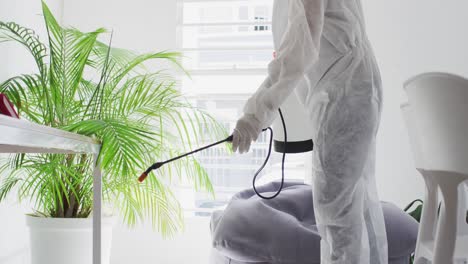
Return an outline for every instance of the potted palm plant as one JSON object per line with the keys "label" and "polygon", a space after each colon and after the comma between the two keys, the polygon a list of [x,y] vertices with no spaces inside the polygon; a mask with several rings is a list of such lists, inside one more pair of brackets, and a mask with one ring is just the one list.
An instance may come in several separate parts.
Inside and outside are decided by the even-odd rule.
{"label": "potted palm plant", "polygon": [[[11,78],[0,83],[0,92],[5,93],[18,108],[20,116],[34,122],[91,137],[102,143],[102,148],[99,157],[103,171],[103,201],[111,206],[112,213],[117,212],[130,227],[145,219],[150,219],[156,229],[164,235],[174,234],[183,224],[180,207],[170,188],[172,179],[188,180],[198,190],[213,191],[209,178],[195,158],[188,158],[172,164],[160,170],[157,177],[151,177],[142,184],[137,182],[137,176],[155,160],[178,154],[194,143],[190,138],[200,138],[202,128],[209,128],[213,137],[225,137],[225,132],[210,116],[190,106],[177,91],[175,79],[171,73],[173,69],[180,68],[178,61],[180,54],[172,52],[161,52],[138,55],[127,50],[114,48],[98,40],[106,31],[102,29],[84,33],[72,28],[63,28],[43,2],[43,14],[47,32],[47,45],[32,30],[11,22],[0,22],[0,42],[13,41],[25,47],[31,54],[37,66],[37,72]],[[14,190],[20,199],[30,201],[34,211],[26,218],[31,231],[32,262],[38,264],[65,263],[91,263],[91,222],[89,217],[92,213],[92,157],[85,155],[70,155],[38,154],[10,156],[1,168],[0,185],[0,202]],[[110,246],[103,243],[103,263],[108,263]],[[151,61],[155,71],[143,66]],[[103,226],[104,236],[112,229]],[[108,219],[103,219],[104,224],[113,222]],[[174,144],[180,138],[184,144]]]}

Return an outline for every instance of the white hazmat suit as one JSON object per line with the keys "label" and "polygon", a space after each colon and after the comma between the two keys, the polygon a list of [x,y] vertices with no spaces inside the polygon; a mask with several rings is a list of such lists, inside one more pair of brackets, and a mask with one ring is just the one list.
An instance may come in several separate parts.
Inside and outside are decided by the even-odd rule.
{"label": "white hazmat suit", "polygon": [[[277,115],[277,110],[288,96],[294,91],[307,110],[309,119],[303,121],[312,123],[311,137],[316,141],[313,156],[312,186],[316,221],[321,237],[321,264],[386,264],[388,260],[386,231],[382,211],[377,194],[374,171],[375,163],[375,140],[380,120],[382,100],[381,80],[372,49],[366,35],[361,0],[276,0],[273,21],[273,27],[277,57],[268,65],[268,77],[254,95],[247,102],[244,109],[244,116],[238,121],[234,134],[233,147],[241,152],[247,152],[252,141],[256,140],[262,128],[269,126]],[[284,19],[287,19],[287,27],[284,27]]]}

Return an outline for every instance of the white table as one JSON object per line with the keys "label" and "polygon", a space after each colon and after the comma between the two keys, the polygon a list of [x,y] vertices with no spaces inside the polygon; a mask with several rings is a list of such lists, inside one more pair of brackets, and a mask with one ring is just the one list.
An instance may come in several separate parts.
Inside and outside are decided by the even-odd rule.
{"label": "white table", "polygon": [[101,171],[97,159],[100,149],[100,144],[90,138],[80,135],[45,126],[32,123],[27,121],[0,115],[0,153],[44,153],[67,154],[92,154],[94,158],[93,203],[93,264],[101,264],[101,201]]}

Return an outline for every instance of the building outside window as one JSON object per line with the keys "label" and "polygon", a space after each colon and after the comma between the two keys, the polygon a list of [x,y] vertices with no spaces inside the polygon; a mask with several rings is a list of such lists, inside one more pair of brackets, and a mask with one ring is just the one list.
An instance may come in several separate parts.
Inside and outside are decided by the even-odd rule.
{"label": "building outside window", "polygon": [[[197,107],[204,109],[222,123],[229,132],[233,131],[235,123],[242,113],[242,108],[249,96],[259,87],[266,75],[266,68],[271,59],[274,51],[271,28],[272,0],[179,0],[178,44],[184,55],[183,64],[191,76],[182,78],[181,92]],[[242,155],[233,155],[227,152],[224,147],[217,147],[200,153],[197,157],[207,171],[216,191],[215,201],[208,195],[191,191],[188,187],[181,186],[178,194],[187,213],[202,215],[209,215],[212,209],[226,204],[235,192],[251,187],[253,175],[263,162],[267,154],[269,134],[263,133],[257,143],[253,145],[249,153]],[[258,183],[280,178],[279,163],[281,156],[275,153]],[[297,166],[304,167],[302,163]]]}

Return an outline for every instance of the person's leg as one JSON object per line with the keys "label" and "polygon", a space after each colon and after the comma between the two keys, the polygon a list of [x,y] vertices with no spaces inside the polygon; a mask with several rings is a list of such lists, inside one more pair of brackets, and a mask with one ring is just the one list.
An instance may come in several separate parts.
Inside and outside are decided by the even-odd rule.
{"label": "person's leg", "polygon": [[[372,264],[365,260],[370,258],[368,254],[362,250],[362,244],[367,244],[367,236],[364,224],[363,211],[364,189],[360,187],[364,184],[356,184],[356,188],[346,188],[343,184],[338,184],[332,187],[333,183],[327,184],[320,184],[314,181],[313,186],[314,202],[319,200],[322,202],[314,204],[315,214],[318,228],[322,238],[321,243],[321,264]],[[332,200],[327,198],[327,194],[330,190],[342,192],[341,198],[336,197]],[[328,177],[317,171],[315,178],[325,178]],[[319,190],[320,188],[326,192]]]}
{"label": "person's leg", "polygon": [[387,237],[381,204],[379,200],[375,178],[375,143],[369,157],[368,167],[366,170],[365,176],[367,185],[366,191],[365,206],[367,209],[364,216],[369,239],[370,251],[370,255],[371,263],[375,263],[384,264],[388,263]]}
{"label": "person's leg", "polygon": [[345,100],[330,102],[321,121],[316,141],[316,148],[313,160],[314,172],[312,184],[315,214],[317,223],[322,239],[322,263],[343,264],[380,264],[369,260],[369,241],[365,219],[365,211],[369,209],[367,176],[369,163],[373,161],[373,150],[375,142],[375,137],[379,121],[379,112],[377,103],[369,98],[352,97]]}

